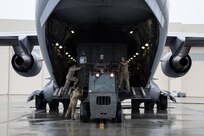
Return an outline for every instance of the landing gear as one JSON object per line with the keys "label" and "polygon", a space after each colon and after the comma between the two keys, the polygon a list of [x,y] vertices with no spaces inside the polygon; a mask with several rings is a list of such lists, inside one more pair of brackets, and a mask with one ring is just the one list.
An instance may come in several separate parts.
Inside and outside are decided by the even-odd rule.
{"label": "landing gear", "polygon": [[89,104],[85,102],[81,102],[80,109],[80,118],[82,122],[87,123],[88,123],[89,119],[90,119],[90,115]]}
{"label": "landing gear", "polygon": [[145,111],[153,111],[154,105],[156,103],[149,101],[145,102],[144,101],[144,105]]}
{"label": "landing gear", "polygon": [[161,94],[159,98],[159,101],[157,103],[157,109],[160,110],[167,110],[168,104],[167,100],[167,96],[165,96]]}
{"label": "landing gear", "polygon": [[58,111],[59,103],[58,101],[54,100],[50,103],[48,103],[50,110],[51,111]]}
{"label": "landing gear", "polygon": [[135,99],[131,99],[131,108],[132,112],[131,110],[132,114],[136,114],[139,113],[140,103],[139,101]]}
{"label": "landing gear", "polygon": [[34,96],[36,97],[35,100],[36,98],[35,103],[36,110],[46,110],[46,106],[47,102],[44,97],[43,93],[38,94],[40,95]]}
{"label": "landing gear", "polygon": [[116,118],[117,123],[121,123],[122,121],[122,107],[120,102],[117,107]]}
{"label": "landing gear", "polygon": [[117,106],[116,117],[111,120],[114,122],[121,123],[122,121],[122,108],[121,103],[117,103],[119,104]]}
{"label": "landing gear", "polygon": [[63,105],[64,110],[63,111],[64,115],[65,114],[68,108],[70,101],[70,99],[66,99],[61,101]]}

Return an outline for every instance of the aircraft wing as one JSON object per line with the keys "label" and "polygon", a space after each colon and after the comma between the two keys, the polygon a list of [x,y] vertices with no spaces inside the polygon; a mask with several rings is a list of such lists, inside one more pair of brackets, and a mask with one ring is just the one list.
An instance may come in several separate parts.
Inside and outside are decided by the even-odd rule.
{"label": "aircraft wing", "polygon": [[[31,56],[33,47],[35,45],[39,45],[39,44],[36,32],[25,32],[21,33],[0,33],[0,46],[13,46],[15,53],[13,57],[25,58],[29,58]],[[171,48],[171,52],[174,57],[175,57],[179,56],[180,58],[185,57],[188,55],[191,46],[192,47],[204,47],[204,35],[198,34],[186,34],[172,33],[168,33],[167,39],[166,42],[166,46],[168,46]],[[19,75],[28,76],[32,76],[36,74],[32,71],[30,71],[34,73],[29,74],[25,72],[23,73],[24,72],[19,73],[20,70],[16,72],[21,74]],[[174,77],[178,77],[177,75]],[[40,62],[42,60],[41,58]]]}
{"label": "aircraft wing", "polygon": [[28,42],[32,45],[39,45],[38,39],[37,37],[37,33],[35,32],[28,32],[12,33],[11,33],[4,32],[0,33],[0,46],[14,46],[19,45],[19,42],[23,40],[27,40],[25,41]]}
{"label": "aircraft wing", "polygon": [[[170,46],[174,45],[180,41],[185,43],[185,46],[196,47],[204,47],[204,34],[190,34],[172,33],[168,33],[167,39],[166,42],[166,46]],[[2,32],[4,33],[0,33],[0,46],[7,46],[18,45],[19,43],[19,37],[24,36],[28,37],[29,41],[33,44],[31,45],[39,45],[38,39],[37,37],[37,33],[35,32],[26,32],[16,33],[12,33]]]}
{"label": "aircraft wing", "polygon": [[187,55],[189,52],[191,47],[204,47],[204,34],[197,34],[193,33],[189,34],[185,33],[168,33],[167,39],[166,42],[166,46],[170,47],[172,54],[176,55],[183,54],[183,56]]}
{"label": "aircraft wing", "polygon": [[176,43],[176,41],[178,45],[179,41],[184,43],[185,45],[183,46],[198,47],[204,47],[204,34],[200,34],[188,33],[190,34],[184,33],[168,33],[167,39],[166,42],[166,46],[170,46]]}

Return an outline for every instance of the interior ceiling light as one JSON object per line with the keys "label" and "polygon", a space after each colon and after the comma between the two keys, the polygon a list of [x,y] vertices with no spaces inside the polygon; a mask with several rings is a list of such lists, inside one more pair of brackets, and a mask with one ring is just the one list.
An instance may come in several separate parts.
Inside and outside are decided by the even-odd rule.
{"label": "interior ceiling light", "polygon": [[133,60],[133,58],[130,59]]}
{"label": "interior ceiling light", "polygon": [[149,45],[150,44],[146,43],[145,46],[148,47]]}
{"label": "interior ceiling light", "polygon": [[57,46],[59,46],[59,43],[54,44]]}
{"label": "interior ceiling light", "polygon": [[71,32],[73,35],[75,33],[72,29]]}
{"label": "interior ceiling light", "polygon": [[68,57],[71,57],[71,55],[68,55]]}
{"label": "interior ceiling light", "polygon": [[114,77],[114,73],[110,73],[110,77],[114,78],[112,77]]}
{"label": "interior ceiling light", "polygon": [[145,49],[145,46],[140,47],[143,49]]}
{"label": "interior ceiling light", "polygon": [[135,57],[136,57],[136,55],[132,56]]}
{"label": "interior ceiling light", "polygon": [[138,55],[140,54],[136,52],[136,55]]}
{"label": "interior ceiling light", "polygon": [[98,77],[101,75],[98,73],[97,72],[95,76]]}
{"label": "interior ceiling light", "polygon": [[68,52],[66,52],[66,55],[68,55]]}
{"label": "interior ceiling light", "polygon": [[70,58],[73,59],[73,57]]}
{"label": "interior ceiling light", "polygon": [[131,34],[133,34],[133,31],[128,32]]}
{"label": "interior ceiling light", "polygon": [[59,48],[60,49],[64,48],[60,45]]}

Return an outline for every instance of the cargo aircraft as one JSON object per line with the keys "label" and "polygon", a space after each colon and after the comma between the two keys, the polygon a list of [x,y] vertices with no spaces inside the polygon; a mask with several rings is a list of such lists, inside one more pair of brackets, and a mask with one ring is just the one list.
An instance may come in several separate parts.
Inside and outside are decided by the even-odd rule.
{"label": "cargo aircraft", "polygon": [[[160,61],[164,74],[170,77],[180,77],[185,75],[191,67],[192,62],[189,53],[191,46],[200,46],[203,42],[203,37],[186,35],[167,35],[169,19],[169,5],[168,0],[73,0],[36,0],[36,22],[37,34],[33,33],[6,34],[2,33],[0,37],[0,45],[12,45],[15,53],[11,61],[14,70],[20,75],[30,77],[37,75],[41,71],[42,60],[36,53],[32,51],[35,45],[39,45],[45,62],[51,78],[50,82],[46,85],[44,89],[33,92],[27,101],[29,101],[36,97],[36,109],[45,109],[48,102],[50,109],[58,109],[59,102],[63,103],[66,110],[69,102],[70,89],[67,89],[67,96],[58,96],[60,88],[64,85],[69,67],[76,63],[84,68],[76,73],[79,80],[79,85],[83,87],[84,91],[81,108],[81,117],[90,118],[102,118],[111,117],[108,112],[104,113],[100,112],[100,116],[96,116],[93,109],[97,105],[110,105],[116,101],[116,109],[113,114],[118,113],[118,120],[120,121],[121,106],[120,102],[125,99],[131,99],[132,113],[139,111],[140,103],[144,102],[145,110],[152,110],[156,103],[158,109],[167,109],[167,96],[174,100],[168,92],[161,91],[158,86],[154,83],[153,78],[155,72]],[[119,66],[121,57],[126,57],[129,64],[129,80],[131,88],[129,93],[125,88],[122,90],[117,90],[117,83],[119,78]],[[97,92],[96,86],[106,86],[98,92],[96,98],[92,97],[92,93]],[[161,58],[165,46],[169,46],[171,51]],[[116,99],[110,95],[110,89],[114,92]],[[114,80],[107,78],[110,72]],[[96,79],[99,73],[101,78]],[[103,74],[101,68],[106,70]],[[108,83],[113,83],[109,86],[108,87]],[[102,97],[98,96],[99,93]]]}

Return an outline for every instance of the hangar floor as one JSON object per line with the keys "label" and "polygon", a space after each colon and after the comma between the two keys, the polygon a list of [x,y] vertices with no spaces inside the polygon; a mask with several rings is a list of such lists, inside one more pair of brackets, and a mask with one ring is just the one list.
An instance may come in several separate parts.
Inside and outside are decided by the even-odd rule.
{"label": "hangar floor", "polygon": [[[169,109],[165,112],[157,113],[155,108],[154,113],[144,113],[143,109],[140,110],[140,114],[134,115],[134,119],[131,118],[130,109],[123,109],[124,116],[123,123],[113,123],[109,121],[106,121],[103,130],[100,126],[100,123],[96,121],[89,123],[83,123],[79,121],[79,117],[75,120],[67,120],[63,119],[62,114],[62,107],[60,104],[60,109],[58,113],[54,112],[44,111],[35,111],[34,102],[26,103],[27,95],[0,95],[0,136],[10,136],[14,135],[25,136],[41,136],[45,135],[50,136],[64,136],[62,135],[71,136],[77,136],[81,135],[86,136],[130,136],[134,135],[149,136],[162,136],[166,135],[171,136],[185,135],[186,136],[199,135],[204,135],[204,98],[177,98],[178,103],[169,102]],[[130,105],[128,101],[127,101],[122,104],[126,105]],[[78,109],[76,113],[79,113]]]}

